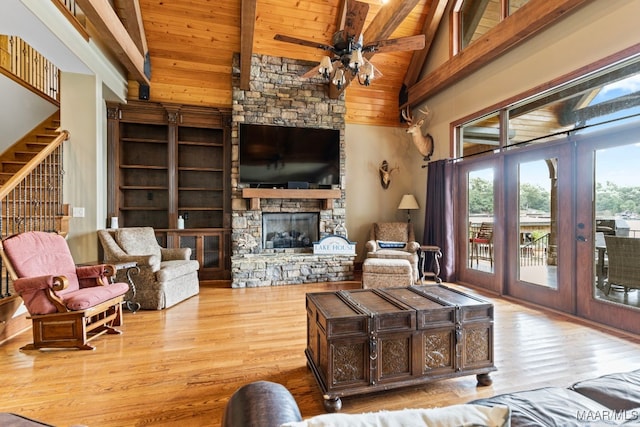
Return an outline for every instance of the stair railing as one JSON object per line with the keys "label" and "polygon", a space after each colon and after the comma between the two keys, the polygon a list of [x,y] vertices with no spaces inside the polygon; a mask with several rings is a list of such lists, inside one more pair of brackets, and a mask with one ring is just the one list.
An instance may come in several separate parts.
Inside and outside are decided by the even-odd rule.
{"label": "stair railing", "polygon": [[8,35],[0,35],[0,67],[3,71],[3,73],[19,83],[57,105],[59,105],[60,96],[59,89],[59,69],[45,57],[19,37]]}
{"label": "stair railing", "polygon": [[[60,218],[66,215],[62,199],[63,195],[63,150],[62,143],[68,139],[68,131],[62,131],[55,139],[29,161],[0,188],[0,232],[2,238],[18,233],[28,231],[58,231],[60,227]],[[11,295],[10,283],[6,274],[2,274],[2,282],[0,286],[0,299]]]}

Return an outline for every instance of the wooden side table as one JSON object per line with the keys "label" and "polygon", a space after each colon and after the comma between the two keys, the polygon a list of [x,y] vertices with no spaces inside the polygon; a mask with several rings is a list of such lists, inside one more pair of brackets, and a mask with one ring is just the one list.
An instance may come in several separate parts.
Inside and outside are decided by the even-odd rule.
{"label": "wooden side table", "polygon": [[[431,277],[437,283],[441,283],[442,281],[439,277],[440,272],[440,268],[439,261],[442,256],[441,250],[438,246],[428,245],[420,245],[419,261],[420,283],[424,283],[424,277]],[[427,253],[431,253],[432,255],[431,265],[429,271],[425,271],[426,263]]]}

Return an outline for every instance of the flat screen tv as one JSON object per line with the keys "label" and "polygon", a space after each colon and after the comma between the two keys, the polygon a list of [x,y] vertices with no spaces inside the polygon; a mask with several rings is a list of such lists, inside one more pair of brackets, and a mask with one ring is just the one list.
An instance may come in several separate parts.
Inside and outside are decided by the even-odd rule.
{"label": "flat screen tv", "polygon": [[315,128],[306,128],[251,124],[239,124],[239,177],[240,183],[251,187],[282,188],[313,188],[327,188],[340,183],[340,137],[339,130]]}

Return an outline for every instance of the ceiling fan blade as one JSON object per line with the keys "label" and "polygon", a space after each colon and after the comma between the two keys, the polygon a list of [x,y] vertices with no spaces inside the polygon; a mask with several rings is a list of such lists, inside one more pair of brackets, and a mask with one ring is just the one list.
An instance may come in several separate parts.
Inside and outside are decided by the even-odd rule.
{"label": "ceiling fan blade", "polygon": [[300,39],[294,37],[278,34],[277,33],[274,37],[275,40],[311,47],[326,50],[330,51],[334,48],[332,46],[322,43],[311,41]]}
{"label": "ceiling fan blade", "polygon": [[378,53],[394,51],[401,51],[420,50],[425,47],[425,34],[403,37],[394,39],[380,40],[367,44],[363,49],[364,52],[371,52]]}
{"label": "ceiling fan blade", "polygon": [[369,4],[353,0],[347,0],[347,9],[344,30],[345,37],[359,37],[362,33],[364,25],[369,9]]}

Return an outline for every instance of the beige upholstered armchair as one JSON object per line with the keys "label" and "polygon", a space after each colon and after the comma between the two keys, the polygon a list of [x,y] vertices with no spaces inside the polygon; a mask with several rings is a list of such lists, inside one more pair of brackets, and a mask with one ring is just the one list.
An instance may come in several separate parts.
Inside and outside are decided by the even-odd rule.
{"label": "beige upholstered armchair", "polygon": [[[130,262],[135,261],[140,269],[140,274],[133,276],[136,293],[134,300],[139,303],[142,309],[162,309],[170,307],[186,299],[199,293],[198,271],[199,263],[190,259],[191,248],[180,248],[170,249],[161,247],[156,240],[154,231],[152,227],[131,227],[112,230],[98,230],[98,236],[104,251],[104,260],[109,263]],[[126,281],[126,271],[118,271],[118,280]],[[131,300],[133,296],[130,291],[127,299]]]}
{"label": "beige upholstered armchair", "polygon": [[384,258],[405,259],[409,261],[412,267],[413,278],[414,282],[419,279],[418,268],[418,251],[420,247],[419,243],[415,241],[414,231],[411,223],[399,222],[390,222],[388,223],[374,223],[371,229],[369,239],[365,245],[368,258]]}

